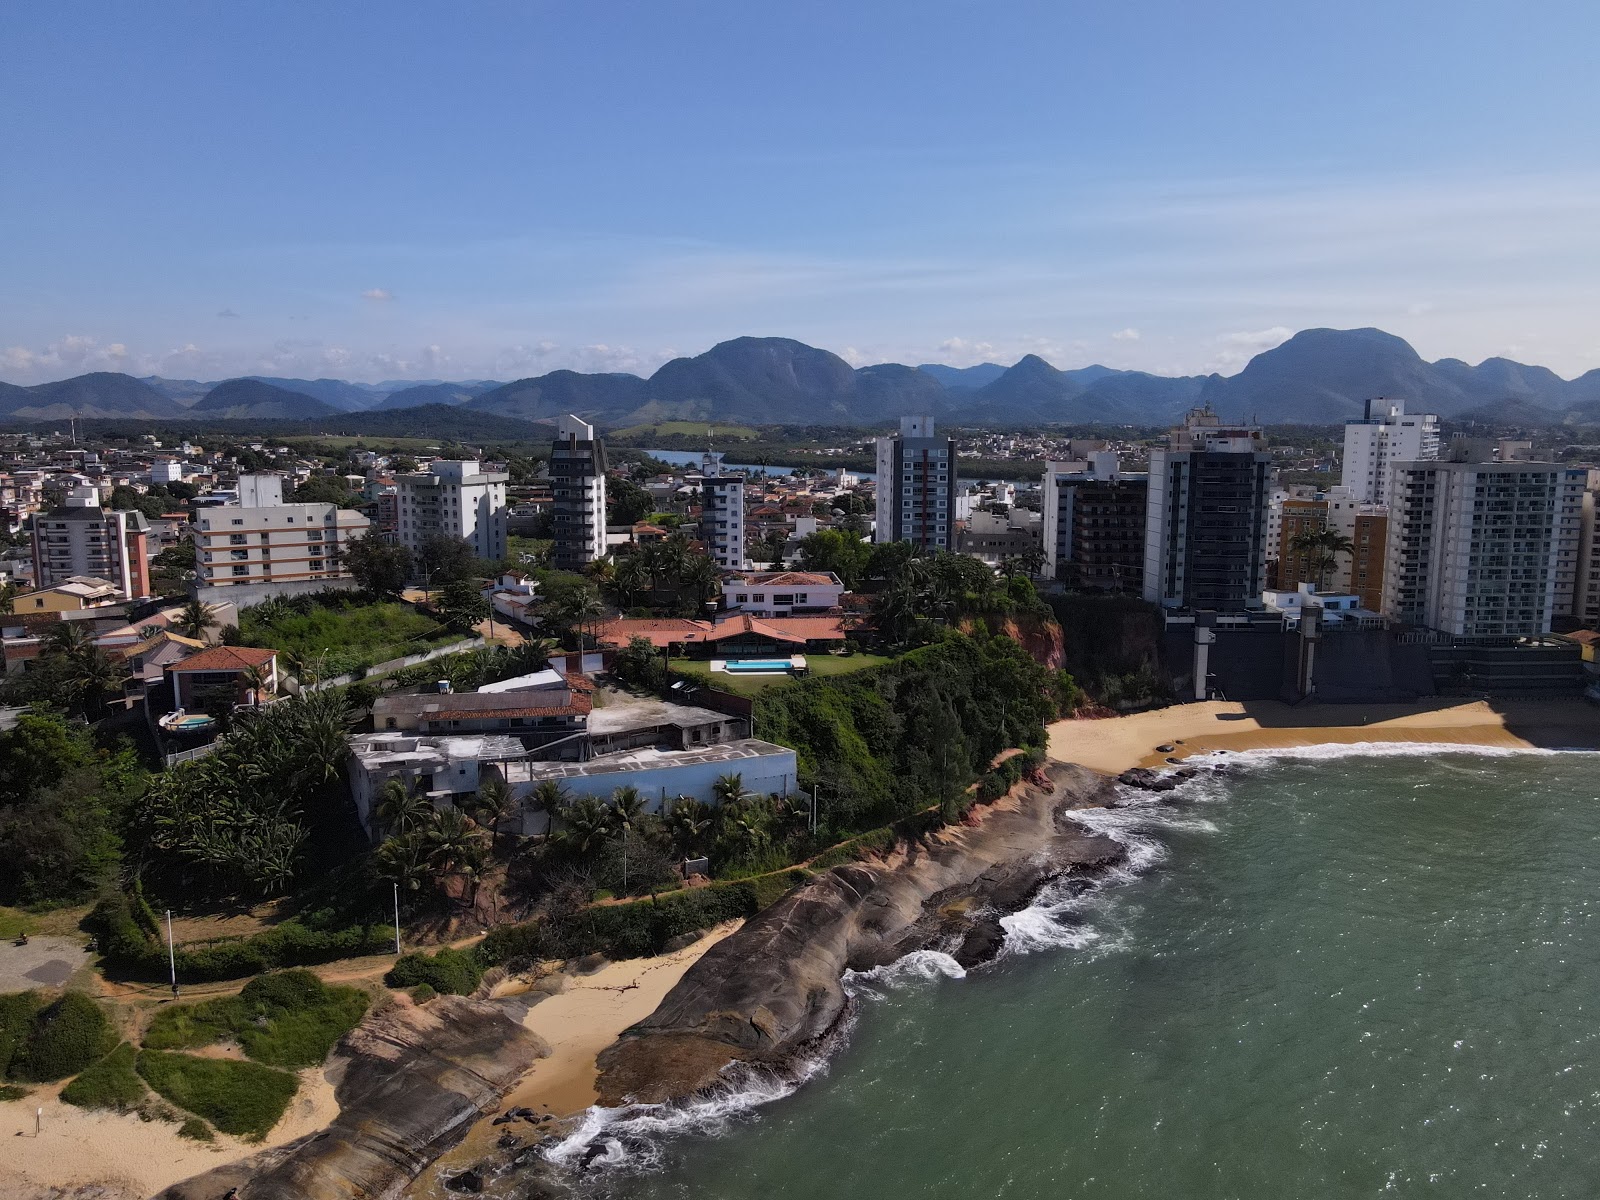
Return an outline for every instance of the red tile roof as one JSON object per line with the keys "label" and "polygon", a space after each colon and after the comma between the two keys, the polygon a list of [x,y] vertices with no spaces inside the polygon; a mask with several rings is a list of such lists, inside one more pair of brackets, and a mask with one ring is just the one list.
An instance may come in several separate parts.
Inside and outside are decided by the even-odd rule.
{"label": "red tile roof", "polygon": [[269,648],[218,645],[194,655],[172,666],[169,670],[176,672],[205,671],[209,672],[232,671],[241,671],[254,667],[264,667],[275,659],[277,651]]}
{"label": "red tile roof", "polygon": [[798,644],[810,641],[842,640],[846,634],[839,616],[784,617],[758,618],[740,612],[714,623],[683,618],[655,619],[619,619],[597,626],[596,636],[602,643],[624,646],[634,637],[642,637],[658,648],[690,642],[716,642],[739,636],[758,636],[781,642]]}

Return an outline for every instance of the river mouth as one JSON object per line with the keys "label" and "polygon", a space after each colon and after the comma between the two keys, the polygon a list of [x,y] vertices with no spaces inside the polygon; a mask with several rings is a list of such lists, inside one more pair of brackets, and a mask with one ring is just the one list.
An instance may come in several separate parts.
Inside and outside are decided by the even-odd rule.
{"label": "river mouth", "polygon": [[1075,814],[1079,822],[1128,846],[1128,864],[1099,886],[1072,894],[1045,893],[1007,921],[1007,949],[996,962],[965,974],[928,953],[852,981],[855,1021],[835,1056],[769,1102],[728,1104],[718,1121],[631,1140],[576,1177],[580,1191],[619,1197],[886,1196],[1260,1197],[1467,1193],[1527,1197],[1586,1195],[1600,1166],[1592,1013],[1600,965],[1589,949],[1600,932],[1600,759],[1591,754],[1469,753],[1453,747],[1232,755],[1226,775],[1205,774],[1176,792]]}

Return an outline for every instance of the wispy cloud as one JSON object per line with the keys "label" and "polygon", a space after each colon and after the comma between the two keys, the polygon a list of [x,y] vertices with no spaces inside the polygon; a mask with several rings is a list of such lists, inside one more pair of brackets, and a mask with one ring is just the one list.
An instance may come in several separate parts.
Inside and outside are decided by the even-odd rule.
{"label": "wispy cloud", "polygon": [[1137,328],[1127,327],[1111,334],[1112,339],[1117,341],[1132,342],[1140,340],[1141,334]]}
{"label": "wispy cloud", "polygon": [[394,297],[392,293],[386,289],[374,287],[366,290],[361,293],[363,299],[376,303],[384,303],[392,301]]}
{"label": "wispy cloud", "polygon": [[217,317],[225,319],[238,319],[241,315],[230,308],[226,308],[216,313]]}

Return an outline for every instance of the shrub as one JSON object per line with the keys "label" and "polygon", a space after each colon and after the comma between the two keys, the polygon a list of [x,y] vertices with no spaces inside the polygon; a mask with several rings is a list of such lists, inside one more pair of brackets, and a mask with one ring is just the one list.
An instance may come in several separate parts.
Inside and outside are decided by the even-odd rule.
{"label": "shrub", "polygon": [[35,992],[0,994],[0,1081],[5,1078],[18,1066],[36,1017],[44,1005],[43,999]]}
{"label": "shrub", "polygon": [[135,1069],[136,1053],[133,1046],[124,1041],[104,1058],[86,1068],[62,1090],[60,1097],[63,1102],[85,1108],[126,1111],[138,1105],[146,1095],[146,1089]]}
{"label": "shrub", "polygon": [[183,1121],[177,1132],[180,1137],[201,1142],[210,1142],[214,1140],[214,1135],[206,1122],[197,1117],[190,1116]]}
{"label": "shrub", "polygon": [[387,986],[402,989],[425,984],[437,993],[467,995],[475,991],[482,977],[482,968],[473,952],[445,947],[433,955],[413,952],[402,956],[385,976]]}
{"label": "shrub", "polygon": [[414,1004],[421,1005],[435,998],[438,994],[435,988],[425,982],[411,988],[409,994]]}
{"label": "shrub", "polygon": [[110,1053],[117,1043],[117,1039],[104,1013],[92,999],[80,992],[68,992],[37,1015],[21,1054],[20,1070],[13,1063],[13,1073],[35,1081],[48,1082],[74,1074]]}
{"label": "shrub", "polygon": [[239,995],[160,1010],[143,1039],[147,1050],[193,1049],[232,1037],[238,1040],[248,1057],[270,1065],[296,1068],[320,1063],[335,1043],[363,1017],[368,1004],[368,994],[354,987],[329,987],[309,971],[295,970],[263,976],[248,983]]}
{"label": "shrub", "polygon": [[0,1103],[24,1099],[30,1094],[28,1090],[17,1086],[7,1084],[0,1086]]}
{"label": "shrub", "polygon": [[253,1063],[144,1050],[137,1057],[137,1071],[155,1091],[170,1102],[204,1118],[221,1131],[252,1141],[261,1141],[281,1117],[299,1084],[294,1074]]}

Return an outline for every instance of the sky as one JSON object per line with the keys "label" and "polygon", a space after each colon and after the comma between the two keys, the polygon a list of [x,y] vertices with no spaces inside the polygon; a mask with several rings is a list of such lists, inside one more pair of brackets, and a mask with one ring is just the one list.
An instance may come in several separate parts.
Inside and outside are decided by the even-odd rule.
{"label": "sky", "polygon": [[1300,328],[1377,326],[1406,338],[1427,358],[1509,356],[1572,376],[1600,366],[1600,7],[1591,0],[1196,4],[1191,0],[999,2],[626,3],[104,3],[0,4],[0,380],[29,384],[99,369],[209,380],[244,374],[356,379],[515,379],[559,368],[640,371],[738,335],[788,336],[867,362],[1009,363],[1035,352],[1064,369],[1095,362],[1162,373],[1230,372]]}

